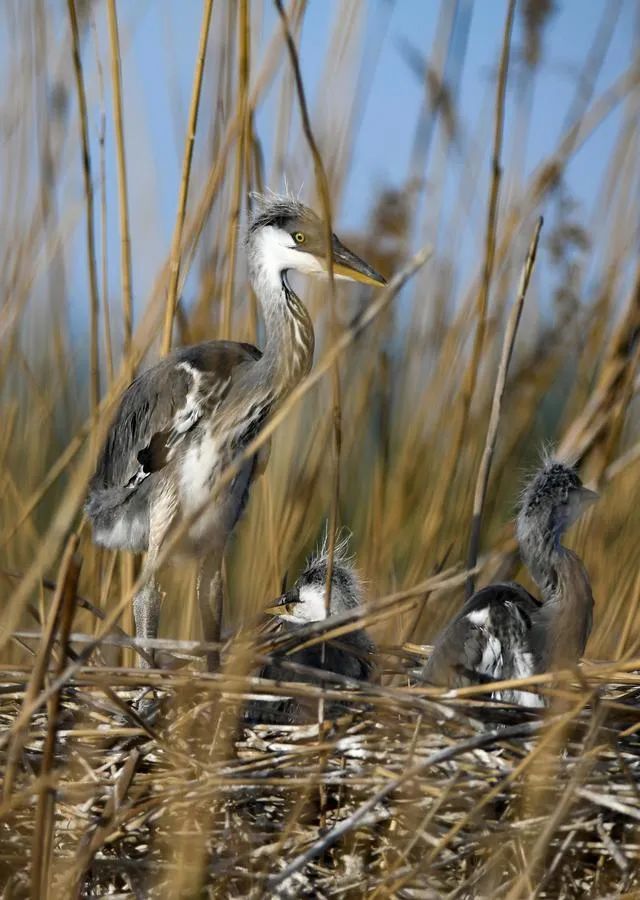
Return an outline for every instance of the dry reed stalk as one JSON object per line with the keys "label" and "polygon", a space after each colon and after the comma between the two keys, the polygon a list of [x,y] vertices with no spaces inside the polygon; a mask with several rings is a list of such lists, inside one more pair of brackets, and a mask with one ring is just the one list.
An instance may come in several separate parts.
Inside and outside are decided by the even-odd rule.
{"label": "dry reed stalk", "polygon": [[[304,135],[313,159],[316,183],[319,193],[325,226],[326,260],[329,288],[330,314],[330,331],[332,342],[337,343],[338,327],[335,303],[335,288],[333,266],[333,237],[331,204],[329,183],[319,149],[314,137],[308,111],[298,56],[288,21],[281,0],[274,0],[281,21],[294,79]],[[325,587],[325,612],[329,616],[337,531],[339,526],[340,472],[342,437],[342,409],[340,375],[337,359],[332,368],[333,473],[332,478],[333,489],[329,514],[327,544],[327,567]],[[318,711],[319,723],[324,721],[324,706],[321,700]],[[326,648],[323,643],[320,660],[323,662]],[[321,805],[324,805],[324,795],[321,795]]]}
{"label": "dry reed stalk", "polygon": [[[497,374],[485,445],[476,483],[467,564],[467,568],[471,570],[475,567],[478,555],[483,513],[492,461],[496,444],[508,371],[526,295],[535,262],[536,254],[543,221],[541,216],[537,222],[522,271],[516,299],[511,311],[504,336],[501,356]],[[467,598],[474,593],[474,578],[470,575],[466,587]]]}
{"label": "dry reed stalk", "polygon": [[[329,288],[332,340],[336,340],[337,320],[335,306],[335,288],[333,266],[332,215],[329,183],[320,152],[312,129],[297,52],[286,13],[280,0],[275,0],[275,5],[281,20],[286,45],[290,61],[302,123],[303,132],[313,160],[315,176],[325,225],[326,260]],[[336,459],[335,486],[334,490],[339,494],[339,456],[341,440],[341,413],[339,371],[334,368],[333,383],[334,396],[333,400],[334,434]],[[328,575],[327,582],[330,586],[330,573],[335,545],[337,502],[331,515],[335,517],[328,539]]]}
{"label": "dry reed stalk", "polygon": [[475,309],[476,327],[470,361],[464,372],[462,388],[462,408],[456,435],[454,439],[450,480],[455,476],[476,384],[484,343],[489,296],[496,252],[499,191],[502,171],[501,160],[504,126],[506,89],[511,41],[515,9],[515,0],[510,0],[506,18],[497,79],[493,145],[491,165],[491,178],[485,236],[485,249],[482,278]]}
{"label": "dry reed stalk", "polygon": [[100,103],[100,117],[98,139],[100,151],[100,216],[101,238],[101,291],[103,303],[103,318],[104,356],[106,364],[107,386],[110,387],[114,378],[114,369],[108,283],[107,189],[106,182],[106,117],[104,75],[95,20],[92,18],[91,27],[94,38],[95,48],[96,65],[98,76]]}
{"label": "dry reed stalk", "polygon": [[[72,37],[72,52],[78,102],[83,175],[86,209],[86,237],[89,280],[90,334],[90,407],[92,416],[96,417],[100,396],[99,341],[99,299],[97,278],[94,221],[94,205],[89,138],[88,115],[80,48],[78,21],[75,0],[66,0]],[[103,302],[108,302],[105,295]]]}
{"label": "dry reed stalk", "polygon": [[238,116],[240,124],[237,147],[229,223],[227,231],[227,276],[222,299],[222,317],[221,336],[228,339],[231,335],[232,306],[234,291],[242,191],[244,175],[247,164],[249,133],[249,104],[248,100],[250,55],[250,26],[248,6],[248,0],[240,0],[238,11]]}
{"label": "dry reed stalk", "polygon": [[132,280],[131,269],[131,245],[129,219],[129,206],[123,116],[122,85],[122,71],[116,0],[107,0],[107,6],[111,55],[111,76],[112,84],[114,127],[117,156],[118,190],[121,248],[121,280],[123,320],[123,354],[124,362],[131,376],[133,369],[131,357],[133,324]]}
{"label": "dry reed stalk", "polygon": [[180,258],[194,146],[197,127],[199,107],[213,4],[213,0],[204,0],[198,50],[194,74],[183,160],[177,211],[171,246],[169,268],[169,283],[167,293],[161,350],[165,356],[170,350],[173,327],[173,320],[177,301],[180,272]]}
{"label": "dry reed stalk", "polygon": [[[74,555],[78,544],[77,535],[72,535],[68,541],[61,565],[57,589],[54,595],[47,619],[45,631],[39,652],[36,657],[24,697],[22,721],[16,731],[8,753],[3,790],[3,796],[6,800],[11,795],[25,735],[23,730],[31,717],[27,710],[32,701],[37,697],[43,686],[45,673],[47,669],[60,614],[68,592],[67,583],[73,586],[75,575]],[[58,691],[52,691],[48,696],[53,697]]]}
{"label": "dry reed stalk", "polygon": [[[50,896],[50,872],[53,840],[54,812],[56,797],[55,791],[50,788],[44,788],[39,796],[35,819],[32,847],[31,866],[32,894],[33,900],[45,899]],[[57,629],[58,633],[59,653],[53,673],[55,677],[60,675],[64,668],[68,651],[68,642],[74,615],[77,588],[80,574],[81,560],[77,553],[79,541],[75,534],[69,543],[70,553],[67,569],[60,572],[63,581]],[[60,692],[56,692],[48,701],[48,726],[42,755],[41,776],[45,778],[50,774],[54,762],[57,734],[59,727],[58,719],[60,711]]]}
{"label": "dry reed stalk", "polygon": [[[117,156],[118,190],[121,248],[121,281],[123,317],[123,365],[129,381],[133,377],[134,369],[132,348],[133,318],[131,245],[127,173],[123,117],[122,86],[122,69],[116,0],[107,0],[107,6],[111,55],[111,69],[114,125]],[[121,590],[128,593],[135,579],[134,560],[130,554],[124,553],[120,557]],[[132,611],[128,608],[125,612],[125,621],[128,628],[132,628],[133,622]]]}

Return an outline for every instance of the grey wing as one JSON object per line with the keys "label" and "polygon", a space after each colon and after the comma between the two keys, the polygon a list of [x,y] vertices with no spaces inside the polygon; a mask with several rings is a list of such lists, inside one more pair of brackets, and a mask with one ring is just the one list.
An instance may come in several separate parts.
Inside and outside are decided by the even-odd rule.
{"label": "grey wing", "polygon": [[371,681],[375,668],[375,662],[376,646],[364,629],[357,629],[327,643],[326,667],[361,681]]}
{"label": "grey wing", "polygon": [[[298,720],[299,712],[299,704],[297,698],[290,696],[263,696],[252,699],[248,704],[245,711],[245,721],[252,724],[257,722],[265,724],[291,724]],[[258,673],[260,678],[280,682],[296,682],[305,680],[299,674],[280,665],[278,656],[274,655],[271,661],[265,664]],[[281,620],[269,618],[268,622],[263,623],[260,630],[262,637],[272,633],[283,634],[296,631]],[[285,659],[294,662],[301,662],[293,656]]]}
{"label": "grey wing", "polygon": [[539,607],[537,601],[520,585],[513,583],[492,585],[479,591],[467,601],[458,615],[436,638],[433,651],[422,672],[422,679],[441,686],[459,687],[531,675],[535,669],[535,656],[532,645],[533,618]]}
{"label": "grey wing", "polygon": [[205,412],[222,399],[230,384],[233,371],[239,364],[256,361],[261,353],[251,345],[232,342],[212,341],[176,351],[137,377],[124,393],[97,462],[96,471],[91,481],[85,509],[97,532],[104,529],[113,511],[124,504],[144,501],[147,477],[163,468],[171,459],[184,436],[198,423]]}

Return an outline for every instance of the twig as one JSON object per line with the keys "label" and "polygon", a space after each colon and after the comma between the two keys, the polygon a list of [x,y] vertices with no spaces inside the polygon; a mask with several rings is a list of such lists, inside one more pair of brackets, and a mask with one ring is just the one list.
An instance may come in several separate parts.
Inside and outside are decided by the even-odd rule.
{"label": "twig", "polygon": [[180,272],[181,249],[194,145],[209,31],[213,5],[213,0],[204,0],[203,12],[197,59],[194,73],[187,131],[184,153],[177,212],[172,241],[169,268],[169,283],[167,295],[162,342],[162,355],[166,354],[170,351]]}
{"label": "twig", "polygon": [[347,818],[333,828],[312,845],[308,850],[294,858],[292,862],[276,875],[268,879],[269,888],[275,888],[313,859],[325,852],[350,831],[379,803],[405,783],[421,775],[433,766],[438,765],[469,751],[488,746],[498,741],[519,737],[533,735],[548,724],[542,721],[535,721],[482,733],[448,748],[433,753],[425,760],[410,769],[397,778],[393,779]]}
{"label": "twig", "polygon": [[[100,608],[94,605],[90,600],[76,593],[75,598],[75,603],[80,607],[88,611],[100,620],[104,620],[107,614]],[[132,639],[129,634],[116,623],[113,627],[114,636],[119,636],[122,641],[130,642]],[[152,663],[152,657],[146,653],[143,647],[128,643],[123,643],[119,646],[132,646],[136,647],[138,653],[150,664]],[[58,587],[56,582],[47,578],[42,578],[42,585],[46,590],[57,591]],[[24,576],[14,572],[2,571],[2,574],[10,578],[20,580]],[[31,635],[41,640],[42,635]],[[74,640],[77,638],[73,637],[69,640]]]}
{"label": "twig", "polygon": [[140,757],[140,752],[135,748],[124,764],[114,784],[113,789],[106,802],[102,813],[97,820],[95,829],[86,837],[79,851],[74,873],[78,890],[77,897],[82,896],[81,878],[97,851],[104,843],[113,829],[116,817],[131,786]]}
{"label": "twig", "polygon": [[467,405],[469,405],[474,391],[478,368],[483,346],[490,288],[495,256],[499,192],[502,172],[501,160],[504,126],[506,88],[511,41],[515,9],[515,0],[510,0],[505,24],[498,76],[496,101],[492,163],[492,176],[487,216],[485,255],[483,267],[483,278],[476,311],[477,321],[471,364],[468,374],[468,394]]}
{"label": "twig", "polygon": [[[522,271],[516,301],[511,311],[505,332],[494,392],[492,406],[485,444],[476,482],[470,540],[467,561],[467,569],[474,569],[478,554],[483,512],[491,466],[495,449],[507,376],[516,336],[527,291],[535,260],[543,220],[541,216],[537,222]],[[474,577],[470,574],[466,587],[467,597],[472,596],[474,589]]]}

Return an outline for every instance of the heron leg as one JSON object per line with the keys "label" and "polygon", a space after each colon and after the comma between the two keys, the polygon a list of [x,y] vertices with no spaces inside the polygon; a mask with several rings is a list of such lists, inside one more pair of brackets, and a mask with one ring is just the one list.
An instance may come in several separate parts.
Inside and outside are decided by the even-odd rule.
{"label": "heron leg", "polygon": [[[142,587],[136,594],[133,601],[133,609],[136,633],[136,638],[149,639],[156,639],[158,632],[162,597],[154,574],[151,574]],[[148,667],[152,665],[149,659],[153,660],[155,651],[149,648],[146,652],[146,658],[140,655],[141,667]]]}
{"label": "heron leg", "polygon": [[[204,640],[208,643],[219,643],[221,639],[223,603],[222,562],[222,555],[218,553],[212,553],[205,558],[200,567],[197,583],[197,596],[201,619]],[[220,665],[220,654],[218,649],[206,652],[207,670],[211,672],[217,670]]]}
{"label": "heron leg", "polygon": [[[151,506],[150,513],[148,550],[142,569],[142,586],[134,597],[133,606],[136,636],[143,639],[155,639],[158,635],[162,596],[158,583],[156,570],[158,558],[165,538],[168,533],[176,511],[175,491],[167,487]],[[157,654],[153,649],[145,652],[152,662],[142,658],[142,666],[158,665]]]}

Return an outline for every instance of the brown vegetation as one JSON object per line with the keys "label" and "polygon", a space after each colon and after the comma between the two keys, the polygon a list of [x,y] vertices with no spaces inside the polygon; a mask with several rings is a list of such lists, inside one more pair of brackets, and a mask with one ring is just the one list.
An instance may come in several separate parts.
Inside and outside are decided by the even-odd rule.
{"label": "brown vegetation", "polygon": [[[7,51],[2,112],[0,240],[0,663],[0,760],[4,789],[0,810],[0,881],[7,897],[128,895],[170,897],[214,896],[539,897],[619,896],[640,890],[640,758],[637,723],[640,658],[640,428],[640,269],[637,241],[640,76],[637,56],[621,78],[598,95],[594,88],[620,7],[606,4],[556,148],[525,182],[522,176],[531,94],[554,4],[529,0],[516,6],[479,121],[461,122],[455,87],[441,76],[455,21],[445,1],[428,65],[408,46],[400,50],[425,89],[408,171],[372,198],[369,222],[349,243],[387,276],[403,270],[417,245],[435,246],[398,295],[391,288],[361,327],[372,297],[335,285],[335,317],[327,286],[306,284],[302,293],[317,327],[316,370],[278,419],[267,476],[259,480],[227,561],[228,622],[242,633],[227,646],[223,673],[206,677],[190,643],[198,638],[191,572],[168,571],[161,628],[172,649],[195,657],[178,672],[139,671],[130,641],[135,562],[94,547],[81,513],[88,478],[117,397],[136,368],[169,346],[173,319],[173,345],[221,336],[260,342],[255,299],[248,296],[237,226],[247,213],[249,190],[278,185],[284,170],[296,173],[319,212],[330,198],[334,218],[351,168],[360,91],[366,4],[341,3],[316,108],[335,112],[300,125],[305,85],[295,85],[292,63],[306,4],[278,5],[293,41],[288,50],[280,15],[263,52],[257,52],[258,3],[222,2],[205,4],[190,110],[177,110],[180,181],[176,223],[147,297],[135,293],[145,210],[133,210],[122,108],[133,101],[120,65],[131,39],[115,1],[7,4],[0,13]],[[523,475],[535,463],[543,442],[552,442],[603,495],[569,540],[589,568],[596,603],[595,624],[583,666],[563,680],[537,679],[552,700],[546,721],[486,701],[480,688],[443,699],[435,689],[409,687],[408,671],[463,598],[472,522],[482,522],[476,582],[519,574],[510,519]],[[268,688],[247,680],[271,647],[249,639],[257,614],[318,540],[327,518],[351,527],[359,567],[368,583],[370,628],[381,647],[382,684],[353,695],[360,711],[339,722],[279,729],[242,726],[243,695]],[[612,111],[621,112],[615,145],[590,221],[581,221],[566,183],[575,155]],[[506,380],[493,400],[504,338],[530,242],[541,213],[546,219],[533,272]],[[276,141],[267,159],[256,127],[256,112],[274,78],[278,91]],[[105,221],[118,222],[122,276],[118,303],[109,290]],[[140,721],[129,702],[144,684],[161,689],[163,711],[152,727]],[[468,218],[480,224],[473,265],[456,258],[456,235]],[[505,149],[502,95],[521,91],[513,122],[515,151]],[[70,267],[86,272],[86,309],[69,293]],[[462,155],[457,195],[445,199],[444,180]],[[106,154],[117,177],[112,197],[105,178]],[[297,685],[315,703],[322,691]]]}

